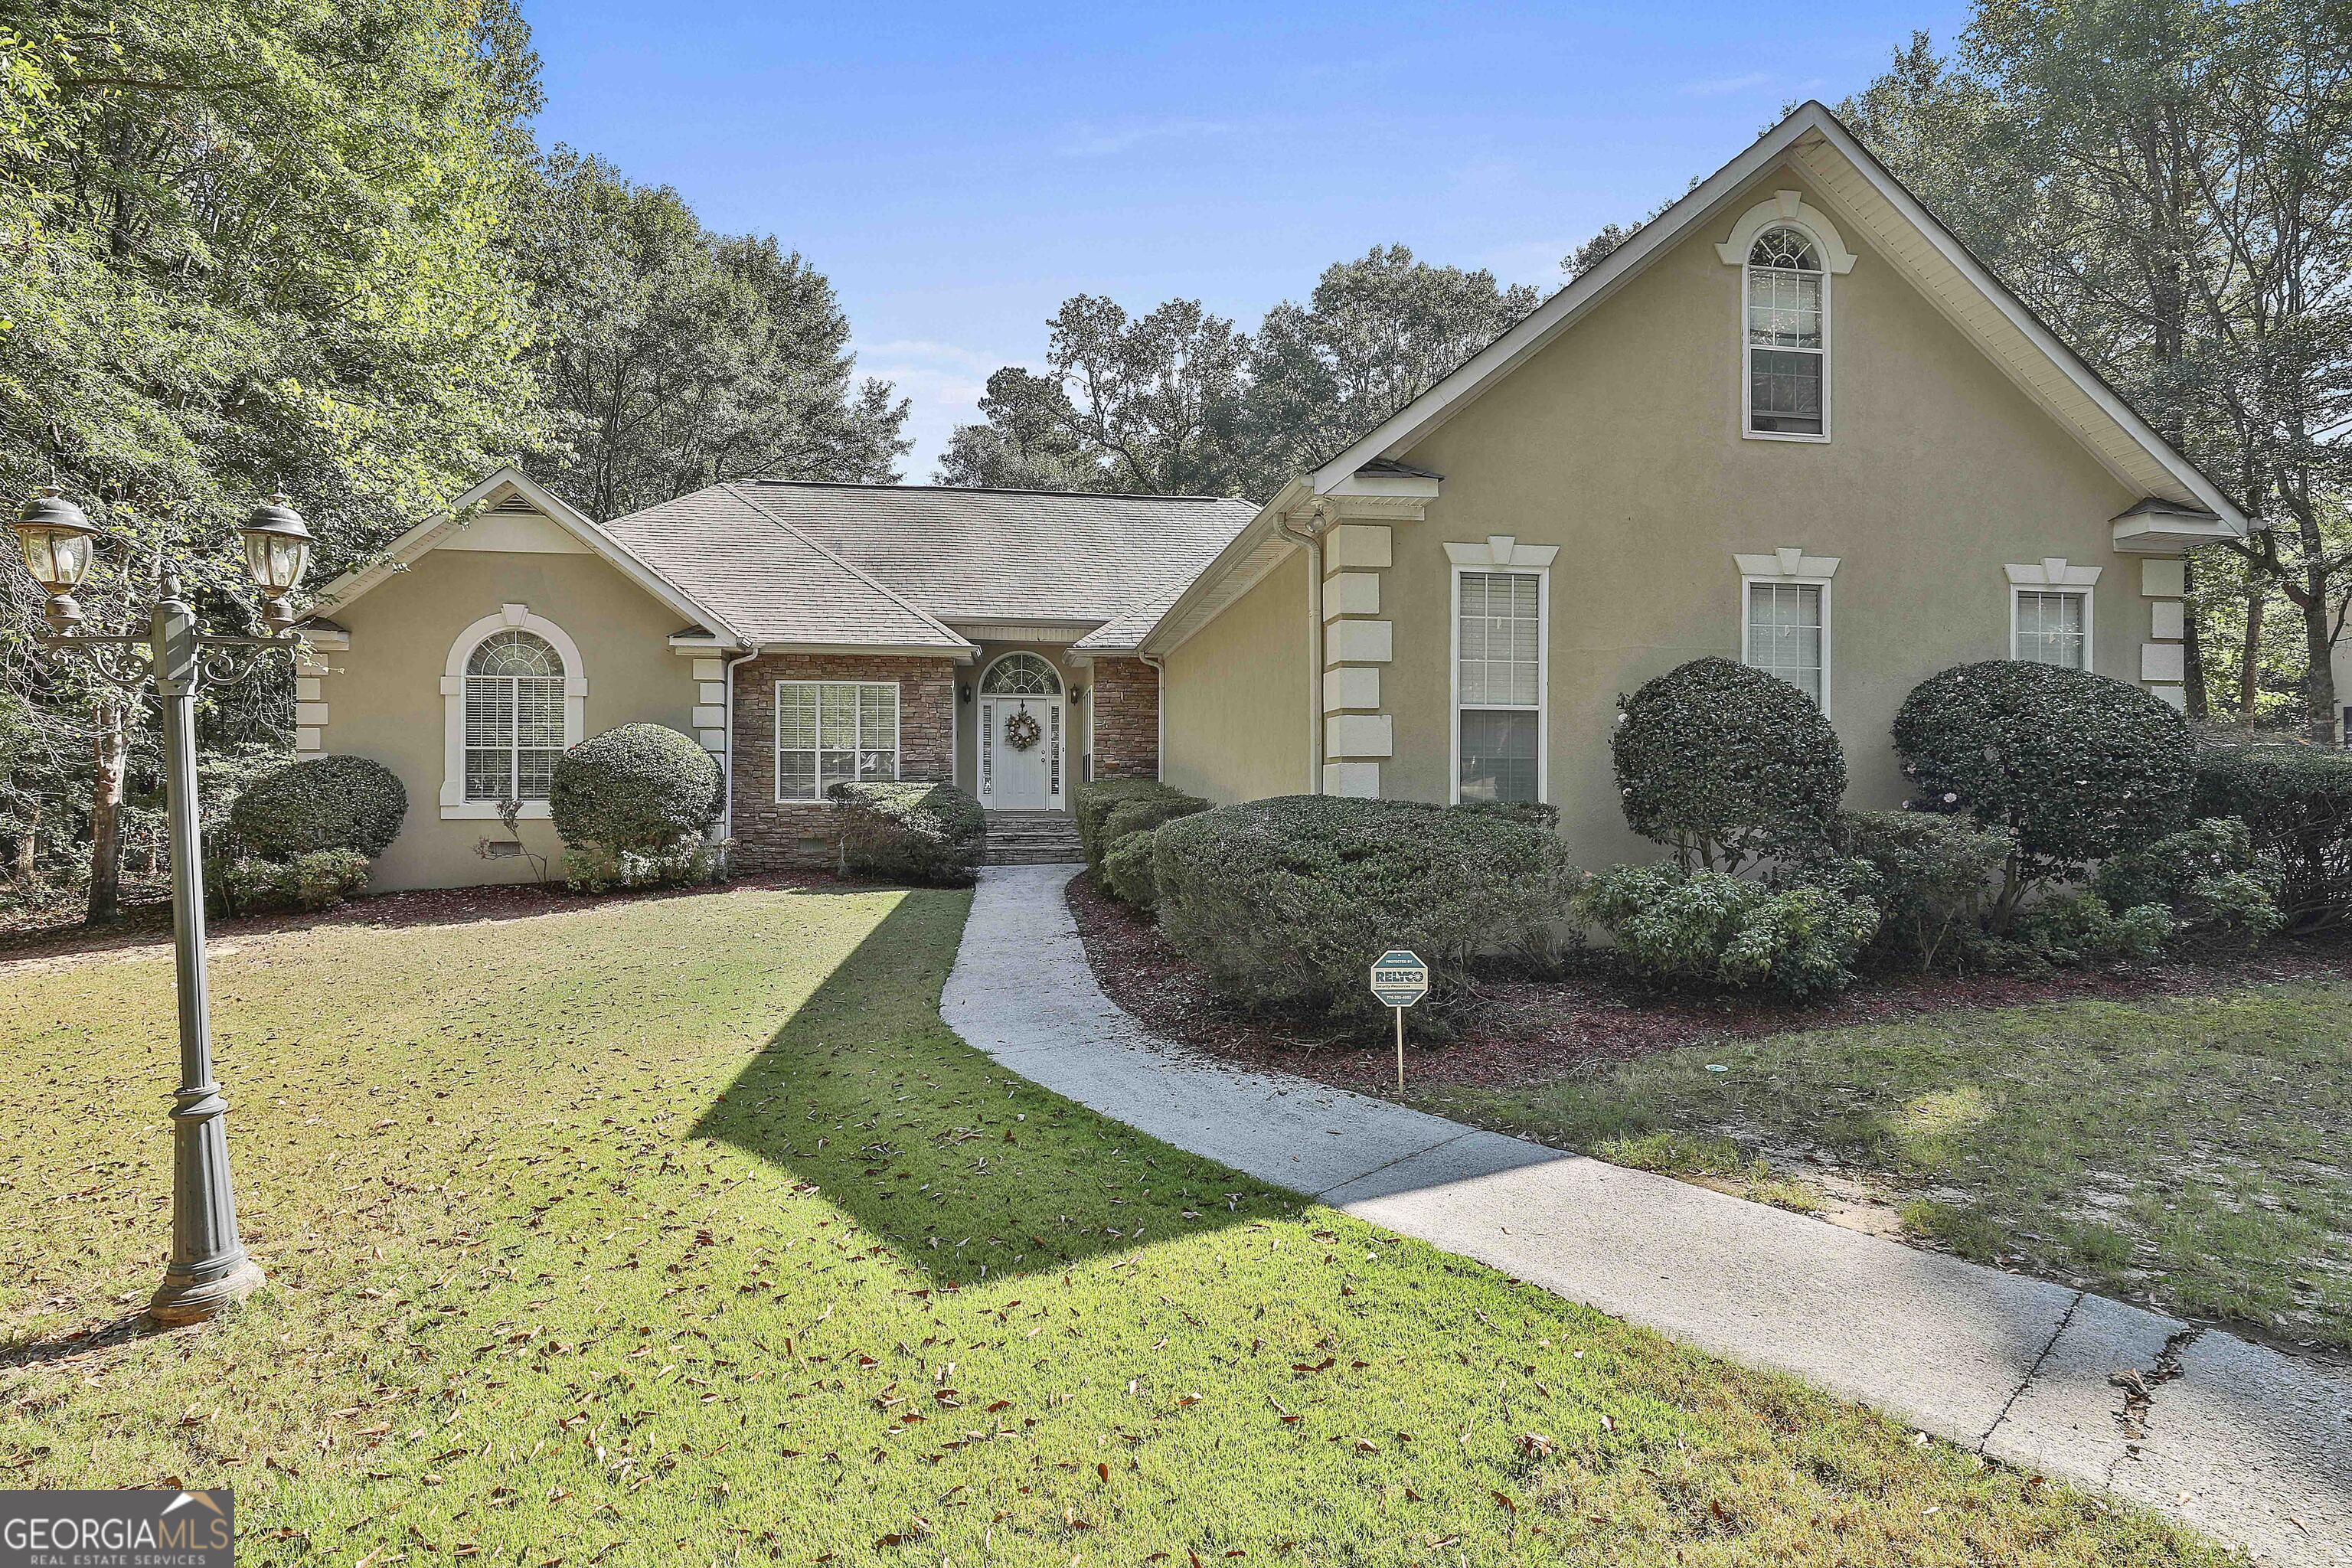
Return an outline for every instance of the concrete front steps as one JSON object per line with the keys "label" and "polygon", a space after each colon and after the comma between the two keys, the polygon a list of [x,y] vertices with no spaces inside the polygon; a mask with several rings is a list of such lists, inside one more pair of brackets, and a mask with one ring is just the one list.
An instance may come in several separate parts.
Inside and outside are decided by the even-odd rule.
{"label": "concrete front steps", "polygon": [[988,810],[988,831],[982,863],[990,865],[1061,864],[1081,862],[1083,856],[1074,817],[1066,812],[1049,809],[1022,810]]}

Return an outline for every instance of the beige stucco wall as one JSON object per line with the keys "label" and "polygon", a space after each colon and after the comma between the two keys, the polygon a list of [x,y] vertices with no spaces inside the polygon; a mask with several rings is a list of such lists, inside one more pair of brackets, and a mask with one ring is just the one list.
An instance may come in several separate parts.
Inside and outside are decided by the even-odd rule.
{"label": "beige stucco wall", "polygon": [[[1585,864],[1655,855],[1622,825],[1607,744],[1617,695],[1678,664],[1707,654],[1739,658],[1741,576],[1732,556],[1792,546],[1841,560],[1832,594],[1831,713],[1847,751],[1853,805],[1892,805],[1904,793],[1887,728],[1911,687],[1950,664],[2009,657],[2010,589],[2002,566],[2060,556],[2105,568],[2094,593],[2095,668],[2132,680],[2150,620],[2137,559],[2114,552],[2109,520],[2136,499],[2044,416],[1849,226],[1843,237],[1861,259],[1832,285],[1832,441],[1822,445],[1741,437],[1740,271],[1713,250],[1749,202],[1741,200],[1404,456],[1445,476],[1423,521],[1396,528],[1381,609],[1396,625],[1382,696],[1394,719],[1396,755],[1382,769],[1383,795],[1443,801],[1449,795],[1451,573],[1444,544],[1504,534],[1560,548],[1549,579],[1549,797],[1562,808],[1562,831]],[[1783,170],[1758,180],[1752,199],[1803,183]]]}
{"label": "beige stucco wall", "polygon": [[1172,785],[1218,802],[1309,792],[1308,608],[1307,556],[1296,552],[1204,628],[1169,654],[1164,664],[1162,779]]}
{"label": "beige stucco wall", "polygon": [[[2002,568],[2057,557],[2103,569],[2093,595],[2095,669],[2135,682],[2152,619],[2138,558],[2114,552],[2110,519],[2138,499],[2023,395],[1850,224],[1842,237],[1860,259],[1832,284],[1832,439],[1824,444],[1742,437],[1741,272],[1715,253],[1741,213],[1780,189],[1824,204],[1792,170],[1775,169],[1545,350],[1400,456],[1444,477],[1423,520],[1394,524],[1371,615],[1392,623],[1393,659],[1380,668],[1379,702],[1393,723],[1393,752],[1377,764],[1382,795],[1445,801],[1452,774],[1452,566],[1444,546],[1509,534],[1521,544],[1559,546],[1550,575],[1547,797],[1561,807],[1563,834],[1584,864],[1653,858],[1658,851],[1623,827],[1608,752],[1616,696],[1703,655],[1740,658],[1742,582],[1735,553],[1768,555],[1783,546],[1841,561],[1831,589],[1830,712],[1847,751],[1853,805],[1892,806],[1905,792],[1887,734],[1895,711],[1915,684],[1951,664],[2010,657],[2011,585]],[[1166,778],[1222,801],[1306,788],[1306,563],[1296,555],[1168,658]]]}
{"label": "beige stucco wall", "polygon": [[[372,887],[378,890],[530,879],[532,869],[523,859],[485,861],[475,851],[479,840],[507,836],[497,820],[443,819],[439,804],[445,772],[445,709],[440,682],[455,640],[467,626],[514,602],[563,628],[578,645],[587,682],[583,736],[631,722],[659,722],[691,735],[698,689],[690,661],[671,652],[665,639],[681,627],[680,618],[595,555],[443,549],[428,553],[333,616],[352,633],[349,651],[331,653],[318,691],[328,715],[320,738],[326,752],[368,756],[391,767],[406,784],[410,810],[401,836],[375,866]],[[522,839],[531,850],[560,858],[561,847],[547,821],[522,822]]]}

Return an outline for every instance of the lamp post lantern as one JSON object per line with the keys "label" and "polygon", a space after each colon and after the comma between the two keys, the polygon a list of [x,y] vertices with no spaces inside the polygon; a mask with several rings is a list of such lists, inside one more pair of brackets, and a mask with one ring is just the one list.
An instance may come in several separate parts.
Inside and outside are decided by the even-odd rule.
{"label": "lamp post lantern", "polygon": [[143,636],[111,636],[82,631],[82,612],[71,596],[89,571],[98,531],[79,507],[51,487],[25,505],[15,527],[28,571],[48,596],[47,646],[84,657],[106,680],[135,695],[154,694],[161,708],[174,931],[181,1079],[170,1113],[173,1134],[172,1247],[163,1280],[149,1302],[149,1315],[167,1325],[205,1321],[260,1285],[264,1277],[239,1238],[223,1121],[227,1106],[212,1071],[194,710],[199,690],[244,679],[268,650],[299,647],[288,598],[307,564],[312,537],[284,495],[274,496],[254,512],[242,530],[247,570],[262,597],[268,634],[256,638],[203,632],[175,575],[166,575]]}

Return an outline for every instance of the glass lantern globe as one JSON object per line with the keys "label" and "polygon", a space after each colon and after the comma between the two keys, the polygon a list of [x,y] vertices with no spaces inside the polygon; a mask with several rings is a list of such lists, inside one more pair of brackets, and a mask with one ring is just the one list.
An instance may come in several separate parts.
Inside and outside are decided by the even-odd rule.
{"label": "glass lantern globe", "polygon": [[96,530],[78,505],[63,498],[59,488],[51,485],[24,507],[14,527],[26,562],[34,579],[52,595],[68,595],[83,581],[90,565]]}
{"label": "glass lantern globe", "polygon": [[275,494],[253,512],[241,530],[247,564],[253,582],[268,600],[279,601],[296,586],[306,569],[312,543],[312,535],[285,494]]}

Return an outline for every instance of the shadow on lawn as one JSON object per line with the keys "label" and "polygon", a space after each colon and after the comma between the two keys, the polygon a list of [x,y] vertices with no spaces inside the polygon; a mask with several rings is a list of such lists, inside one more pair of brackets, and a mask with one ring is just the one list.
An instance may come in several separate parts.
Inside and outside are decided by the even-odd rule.
{"label": "shadow on lawn", "polygon": [[1168,1146],[1029,1083],[964,1043],[940,1018],[936,1003],[955,950],[964,903],[952,893],[908,891],[822,983],[700,1119],[695,1131],[780,1167],[844,1210],[930,1279],[950,1287],[1060,1269],[1074,1262],[1288,1212],[1284,1200],[1260,1184]]}

